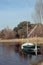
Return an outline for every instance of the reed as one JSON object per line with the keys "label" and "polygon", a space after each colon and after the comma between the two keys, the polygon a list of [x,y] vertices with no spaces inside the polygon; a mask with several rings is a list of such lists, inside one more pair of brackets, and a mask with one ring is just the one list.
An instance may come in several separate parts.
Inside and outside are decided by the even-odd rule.
{"label": "reed", "polygon": [[[0,39],[0,42],[18,42],[23,43],[27,41],[27,38],[23,38],[21,39]],[[28,42],[34,43],[43,44],[43,37],[37,37],[39,38],[34,37],[32,38],[28,38]]]}

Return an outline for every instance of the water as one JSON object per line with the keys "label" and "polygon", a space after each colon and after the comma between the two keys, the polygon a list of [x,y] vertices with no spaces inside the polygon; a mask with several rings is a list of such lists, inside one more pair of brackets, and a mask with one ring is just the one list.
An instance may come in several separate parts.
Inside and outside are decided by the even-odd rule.
{"label": "water", "polygon": [[35,63],[41,60],[43,60],[43,56],[42,55],[38,55],[37,57],[34,55],[30,56],[32,55],[24,55],[19,52],[17,48],[16,50],[14,44],[13,46],[14,43],[10,45],[10,43],[0,43],[0,65],[29,65],[33,63]]}

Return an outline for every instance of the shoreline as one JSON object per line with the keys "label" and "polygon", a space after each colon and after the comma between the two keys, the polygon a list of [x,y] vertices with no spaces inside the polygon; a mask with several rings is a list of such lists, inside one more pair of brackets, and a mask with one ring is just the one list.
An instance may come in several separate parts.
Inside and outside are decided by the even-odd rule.
{"label": "shoreline", "polygon": [[43,61],[40,62],[32,64],[30,65],[43,65]]}
{"label": "shoreline", "polygon": [[[16,42],[25,43],[27,40],[27,38],[23,38],[19,39],[0,39],[0,43],[3,42],[15,42],[18,43]],[[43,37],[37,37],[39,38],[34,37],[32,38],[28,38],[28,42],[34,43],[43,44]]]}

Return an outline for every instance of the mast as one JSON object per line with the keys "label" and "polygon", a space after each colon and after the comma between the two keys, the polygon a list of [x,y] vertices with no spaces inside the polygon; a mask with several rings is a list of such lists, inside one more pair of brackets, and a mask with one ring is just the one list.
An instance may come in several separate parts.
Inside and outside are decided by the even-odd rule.
{"label": "mast", "polygon": [[28,20],[27,22],[27,43],[28,41]]}

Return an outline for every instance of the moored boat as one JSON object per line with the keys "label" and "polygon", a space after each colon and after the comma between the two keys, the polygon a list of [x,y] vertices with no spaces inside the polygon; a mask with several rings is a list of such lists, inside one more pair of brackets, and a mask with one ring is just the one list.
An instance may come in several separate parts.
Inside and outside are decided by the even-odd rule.
{"label": "moored boat", "polygon": [[40,52],[40,45],[37,45],[37,48],[35,44],[31,43],[25,43],[21,45],[21,48],[24,52],[30,54],[28,53],[33,54],[31,53],[35,54],[37,50],[37,54],[41,53]]}

